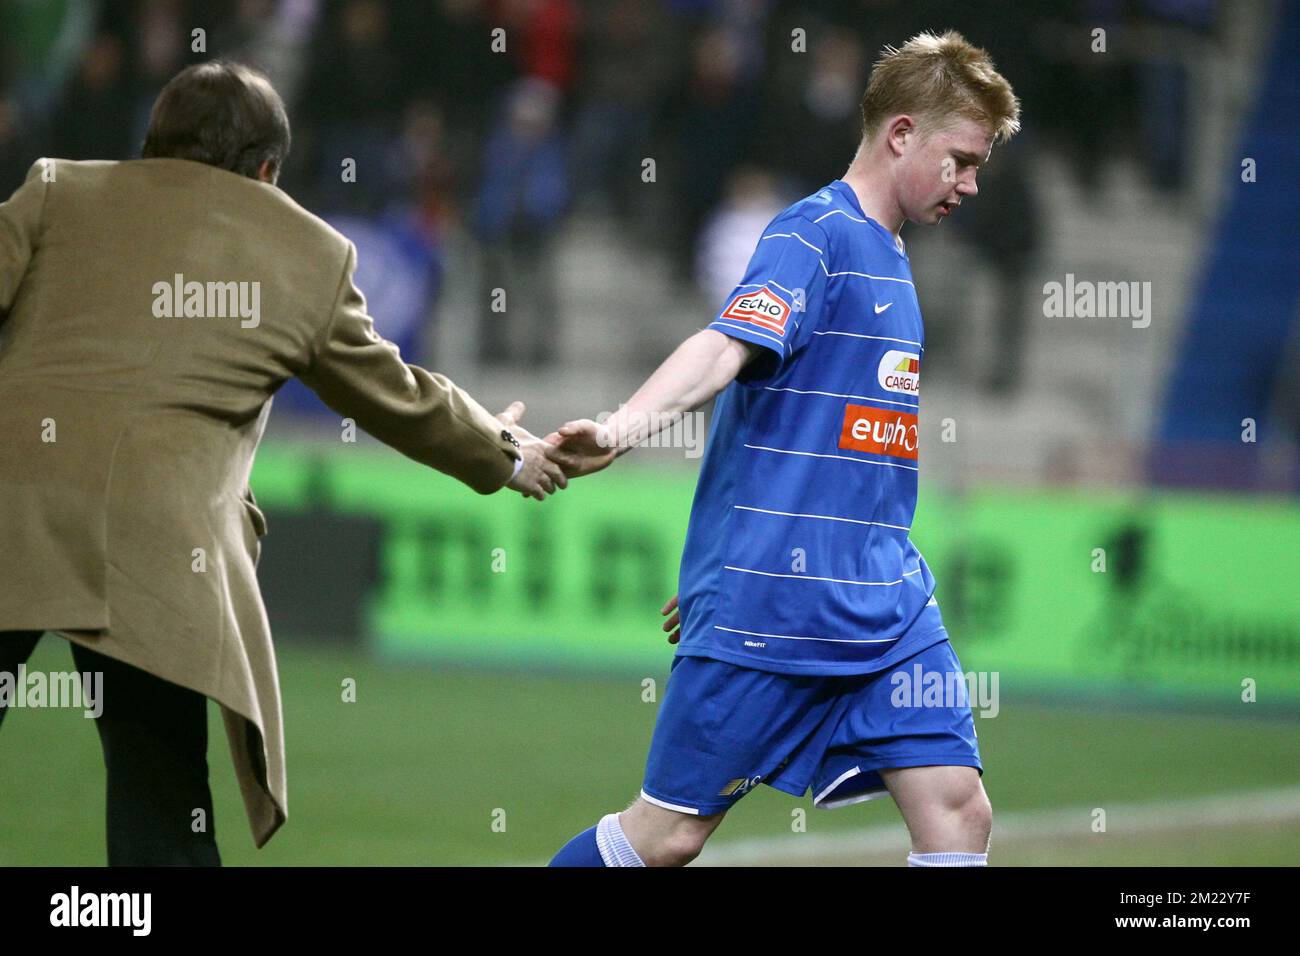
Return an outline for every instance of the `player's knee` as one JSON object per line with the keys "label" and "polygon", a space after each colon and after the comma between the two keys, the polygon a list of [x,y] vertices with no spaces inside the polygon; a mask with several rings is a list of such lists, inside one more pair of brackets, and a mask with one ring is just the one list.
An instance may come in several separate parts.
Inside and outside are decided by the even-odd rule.
{"label": "player's knee", "polygon": [[662,810],[639,801],[621,815],[622,825],[634,848],[646,865],[652,867],[685,866],[698,856],[709,836],[721,820],[721,814],[713,816],[692,816]]}
{"label": "player's knee", "polygon": [[991,804],[982,786],[977,786],[970,794],[961,807],[959,813],[962,830],[972,845],[977,845],[981,848],[987,847],[992,828],[992,811]]}
{"label": "player's knee", "polygon": [[914,836],[932,852],[984,852],[988,845],[992,823],[992,810],[990,802],[981,784],[977,780],[973,785],[950,789],[937,798],[919,818]]}
{"label": "player's knee", "polygon": [[693,818],[673,822],[671,826],[661,831],[647,848],[644,860],[647,866],[660,867],[678,867],[687,865],[699,856],[712,828],[703,824],[702,820]]}
{"label": "player's knee", "polygon": [[685,866],[698,857],[707,839],[707,833],[698,827],[678,827],[664,840],[660,849],[664,862],[659,865],[670,866]]}

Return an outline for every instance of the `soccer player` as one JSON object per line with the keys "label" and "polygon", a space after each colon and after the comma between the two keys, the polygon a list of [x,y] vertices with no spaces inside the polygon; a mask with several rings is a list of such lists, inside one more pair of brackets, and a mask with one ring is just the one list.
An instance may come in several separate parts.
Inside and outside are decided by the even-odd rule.
{"label": "soccer player", "polygon": [[588,419],[568,423],[547,438],[575,459],[570,477],[599,470],[642,440],[660,424],[719,395],[693,506],[680,570],[680,641],[655,728],[640,797],[622,814],[610,813],[559,850],[551,865],[683,865],[694,859],[731,806],[760,782],[800,797],[811,788],[816,806],[829,809],[891,794],[907,822],[915,866],[985,866],[991,823],[971,711],[965,695],[925,695],[905,684],[935,675],[949,688],[962,673],[935,600],[935,578],[908,536],[916,504],[918,469],[918,387],[925,335],[901,230],[904,221],[938,224],[976,191],[977,172],[994,145],[1019,129],[1019,102],[986,53],[952,32],[918,35],[876,62],[862,101],[863,140],[844,177],[790,206],[768,225],[736,291],[709,326],[685,341],[604,425]]}

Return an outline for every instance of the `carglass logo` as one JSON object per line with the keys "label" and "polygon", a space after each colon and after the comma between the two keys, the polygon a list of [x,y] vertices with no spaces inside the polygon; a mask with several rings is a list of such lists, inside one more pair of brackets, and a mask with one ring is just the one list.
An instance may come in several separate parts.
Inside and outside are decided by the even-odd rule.
{"label": "carglass logo", "polygon": [[919,354],[893,350],[885,352],[878,366],[878,381],[882,388],[894,392],[913,395],[919,394]]}

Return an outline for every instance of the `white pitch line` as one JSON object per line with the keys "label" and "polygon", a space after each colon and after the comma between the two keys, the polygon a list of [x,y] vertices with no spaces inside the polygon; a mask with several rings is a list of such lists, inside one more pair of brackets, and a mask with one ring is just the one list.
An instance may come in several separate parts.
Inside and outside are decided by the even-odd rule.
{"label": "white pitch line", "polygon": [[[1137,804],[1098,804],[1105,811],[1106,835],[1134,835],[1181,829],[1283,822],[1300,819],[1300,786]],[[808,833],[708,843],[693,866],[807,865],[897,851],[902,859],[911,848],[906,828],[900,818],[895,824],[820,834]],[[994,859],[999,845],[1024,841],[1067,838],[1085,839],[1097,835],[1091,831],[1093,806],[1062,810],[998,813],[995,805],[991,850]]]}

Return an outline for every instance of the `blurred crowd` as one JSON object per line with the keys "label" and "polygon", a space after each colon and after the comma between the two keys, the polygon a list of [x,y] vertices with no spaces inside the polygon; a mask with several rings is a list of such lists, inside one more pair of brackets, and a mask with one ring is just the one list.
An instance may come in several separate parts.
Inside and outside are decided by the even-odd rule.
{"label": "blurred crowd", "polygon": [[[295,143],[279,185],[314,212],[396,223],[435,273],[448,234],[470,236],[482,251],[484,290],[503,287],[507,274],[530,289],[525,330],[485,321],[479,347],[484,361],[546,364],[560,310],[550,263],[556,234],[570,216],[613,215],[629,240],[670,256],[678,277],[719,300],[737,279],[762,225],[781,207],[844,173],[860,135],[857,109],[871,65],[886,43],[899,43],[921,27],[959,29],[990,51],[1025,103],[1026,129],[980,179],[999,199],[953,222],[1014,299],[1043,232],[1024,157],[1047,143],[1060,149],[1085,187],[1096,183],[1105,162],[1128,155],[1160,189],[1179,190],[1186,180],[1187,79],[1179,61],[1157,46],[1134,42],[1134,24],[1205,34],[1217,28],[1216,0],[993,0],[981,4],[923,0],[278,0],[6,0],[0,3],[0,192],[8,196],[35,157],[116,159],[136,157],[153,99],[164,82],[185,64],[223,55],[257,66],[268,74],[288,103]],[[1110,27],[1111,56],[1089,55],[1089,33]],[[1020,334],[1013,319],[1004,331],[1012,352]],[[342,169],[354,160],[355,182]]]}

